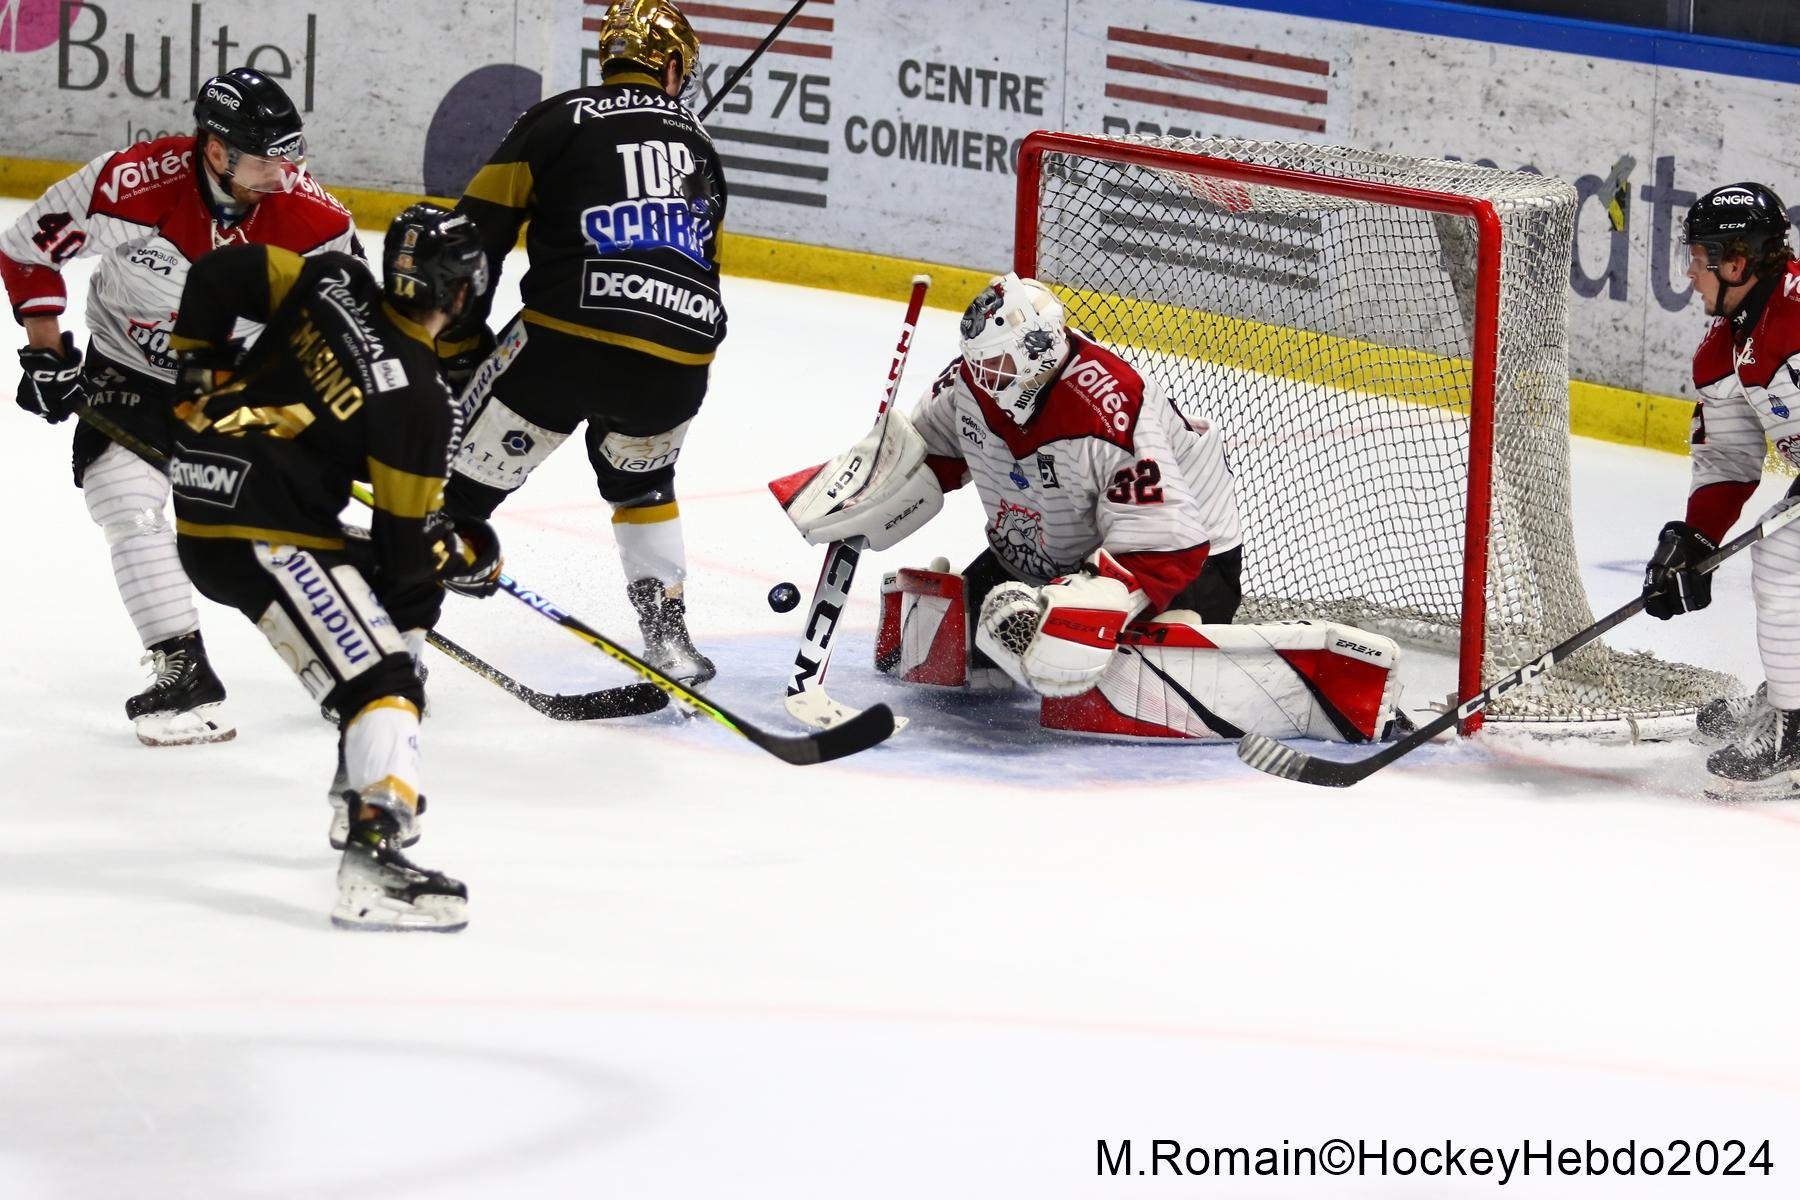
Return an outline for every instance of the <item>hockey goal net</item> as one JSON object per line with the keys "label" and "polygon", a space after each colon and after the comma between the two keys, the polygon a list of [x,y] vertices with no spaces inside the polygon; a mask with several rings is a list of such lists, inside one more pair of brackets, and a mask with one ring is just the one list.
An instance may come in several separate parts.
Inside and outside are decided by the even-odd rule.
{"label": "hockey goal net", "polygon": [[[1456,653],[1459,700],[1594,622],[1576,559],[1571,512],[1567,350],[1568,276],[1577,197],[1569,184],[1540,176],[1331,146],[1226,139],[1112,138],[1037,132],[1021,148],[1014,269],[1053,286],[1074,324],[1131,356],[1186,415],[1224,430],[1244,524],[1244,620],[1336,619]],[[1688,727],[1699,703],[1739,688],[1731,677],[1596,644],[1546,676],[1490,705],[1487,719],[1563,730],[1640,737],[1670,736]]]}

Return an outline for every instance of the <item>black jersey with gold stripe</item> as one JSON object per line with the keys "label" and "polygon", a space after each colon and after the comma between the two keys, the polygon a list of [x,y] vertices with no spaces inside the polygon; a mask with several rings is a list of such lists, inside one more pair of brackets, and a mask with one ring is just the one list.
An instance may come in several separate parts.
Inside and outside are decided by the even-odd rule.
{"label": "black jersey with gold stripe", "polygon": [[542,101],[523,114],[466,190],[456,209],[478,222],[494,279],[525,221],[529,268],[521,284],[525,321],[687,364],[709,363],[726,332],[726,316],[719,292],[717,244],[727,196],[720,161],[709,136],[680,101],[667,97],[650,75],[629,71],[611,75],[605,84],[579,88]]}
{"label": "black jersey with gold stripe", "polygon": [[367,265],[345,253],[328,253],[306,258],[270,246],[222,248],[193,264],[171,342],[177,352],[224,346],[240,316],[267,326],[228,380],[201,398],[177,404],[176,453],[170,465],[179,533],[188,537],[252,539],[328,550],[345,546],[338,515],[350,501],[353,481],[369,482],[375,505],[371,526],[374,586],[401,628],[430,625],[442,594],[435,581],[438,556],[426,524],[441,506],[451,445],[459,432],[452,394],[440,376],[431,334],[388,304]]}

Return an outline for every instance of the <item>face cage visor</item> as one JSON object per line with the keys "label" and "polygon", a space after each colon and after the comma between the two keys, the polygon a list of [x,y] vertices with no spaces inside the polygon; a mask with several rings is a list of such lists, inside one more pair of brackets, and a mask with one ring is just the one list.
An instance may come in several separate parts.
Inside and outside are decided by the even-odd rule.
{"label": "face cage visor", "polygon": [[1001,393],[1016,382],[1019,375],[1015,359],[1010,352],[979,360],[964,359],[974,384],[993,398],[998,399]]}
{"label": "face cage visor", "polygon": [[304,136],[297,136],[266,154],[251,152],[226,143],[227,159],[226,176],[228,180],[254,193],[267,194],[294,192],[306,174],[307,145]]}
{"label": "face cage visor", "polygon": [[692,64],[685,64],[685,74],[677,96],[679,103],[696,114],[709,98],[703,82],[703,72],[700,60],[697,56]]}

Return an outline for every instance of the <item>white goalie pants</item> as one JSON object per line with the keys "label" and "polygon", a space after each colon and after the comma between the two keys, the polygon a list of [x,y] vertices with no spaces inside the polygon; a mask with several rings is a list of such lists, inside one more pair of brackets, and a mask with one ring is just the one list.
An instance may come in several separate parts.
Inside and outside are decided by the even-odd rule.
{"label": "white goalie pants", "polygon": [[116,585],[144,648],[199,629],[192,586],[178,558],[175,530],[169,516],[170,482],[161,471],[119,445],[108,445],[86,470],[81,485],[89,514],[108,542]]}

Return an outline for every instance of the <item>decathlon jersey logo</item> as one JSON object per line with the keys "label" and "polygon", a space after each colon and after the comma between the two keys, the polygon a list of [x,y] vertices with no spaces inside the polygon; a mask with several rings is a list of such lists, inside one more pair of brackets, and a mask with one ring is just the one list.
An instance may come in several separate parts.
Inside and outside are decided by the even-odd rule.
{"label": "decathlon jersey logo", "polygon": [[251,464],[235,457],[211,452],[184,450],[169,463],[169,473],[173,491],[186,499],[231,508],[236,506]]}

